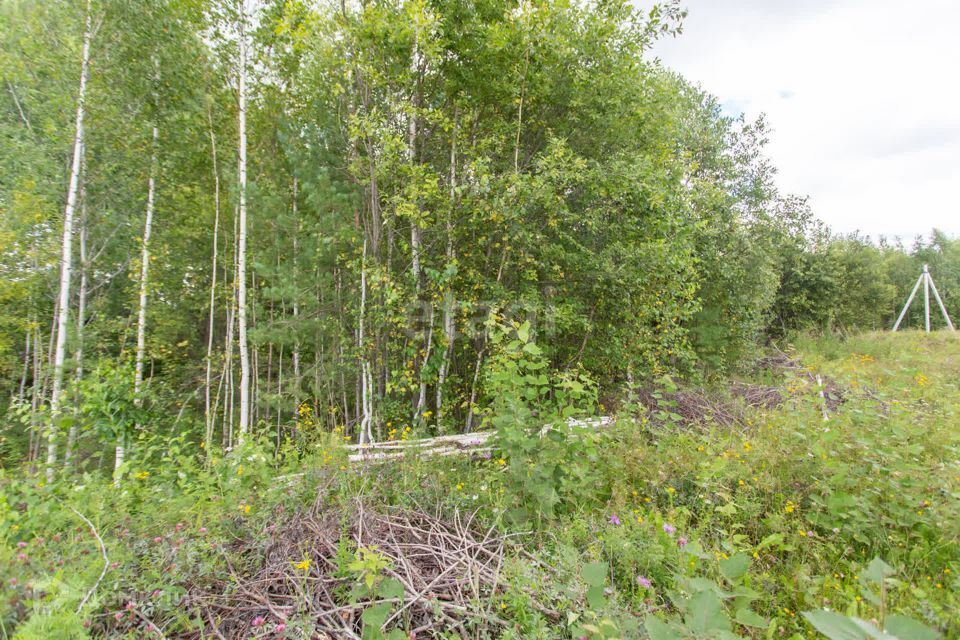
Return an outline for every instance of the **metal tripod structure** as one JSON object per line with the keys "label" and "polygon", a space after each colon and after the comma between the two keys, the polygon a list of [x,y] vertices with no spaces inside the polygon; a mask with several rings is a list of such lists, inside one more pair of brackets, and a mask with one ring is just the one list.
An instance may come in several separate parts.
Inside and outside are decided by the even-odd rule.
{"label": "metal tripod structure", "polygon": [[909,296],[893,328],[893,332],[897,331],[922,283],[924,287],[925,323],[926,332],[931,332],[930,311],[930,294],[931,288],[948,327],[951,331],[955,330],[947,311],[932,278],[929,273],[928,265],[924,264],[922,273]]}

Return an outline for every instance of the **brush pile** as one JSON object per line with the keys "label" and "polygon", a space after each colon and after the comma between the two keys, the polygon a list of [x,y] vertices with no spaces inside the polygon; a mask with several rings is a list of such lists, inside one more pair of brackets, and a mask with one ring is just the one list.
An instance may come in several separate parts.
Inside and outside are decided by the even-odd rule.
{"label": "brush pile", "polygon": [[[364,626],[396,631],[390,637],[414,638],[498,636],[507,623],[497,616],[491,603],[499,588],[504,555],[504,537],[476,527],[474,515],[455,512],[447,519],[420,509],[375,511],[356,501],[349,513],[326,510],[318,503],[311,509],[267,530],[267,539],[239,551],[251,560],[248,572],[228,565],[230,578],[191,592],[187,598],[191,609],[203,611],[205,629],[200,637],[226,640],[271,637],[278,627],[310,639],[364,638]],[[392,594],[364,588],[366,573],[355,564],[373,556],[383,566],[372,573],[371,581],[393,584]]]}

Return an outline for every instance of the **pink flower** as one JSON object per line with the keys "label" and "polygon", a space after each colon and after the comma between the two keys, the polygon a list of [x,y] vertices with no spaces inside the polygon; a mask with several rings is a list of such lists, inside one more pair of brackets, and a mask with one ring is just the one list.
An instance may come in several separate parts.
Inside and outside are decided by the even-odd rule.
{"label": "pink flower", "polygon": [[175,530],[178,532],[182,530],[184,526],[183,523],[179,523],[178,521],[175,526]]}
{"label": "pink flower", "polygon": [[152,592],[152,597],[155,598],[156,598],[162,595],[162,594],[161,590],[157,589]]}
{"label": "pink flower", "polygon": [[28,555],[22,552],[17,554],[17,559],[24,562],[28,561]]}
{"label": "pink flower", "polygon": [[130,601],[125,605],[125,609],[128,611],[133,611],[136,607],[136,606],[134,602]]}
{"label": "pink flower", "polygon": [[207,533],[207,528],[202,526],[198,529],[199,533],[203,534]]}
{"label": "pink flower", "polygon": [[677,545],[681,548],[685,547],[688,543],[688,541],[686,537],[681,536],[677,541]]}
{"label": "pink flower", "polygon": [[672,525],[668,523],[665,523],[662,528],[663,528],[663,531],[669,535],[672,535],[676,532],[676,528]]}
{"label": "pink flower", "polygon": [[160,536],[158,536],[153,539],[153,541],[156,543],[161,543],[163,540],[164,539]]}
{"label": "pink flower", "polygon": [[17,547],[21,549],[26,548],[28,545],[28,543],[23,541],[19,541],[17,544]]}
{"label": "pink flower", "polygon": [[115,620],[119,621],[123,619],[124,615],[123,612],[116,612],[114,615]]}
{"label": "pink flower", "polygon": [[115,561],[114,561],[110,563],[110,568],[112,569],[116,569],[119,567],[119,563]]}
{"label": "pink flower", "polygon": [[637,576],[636,579],[637,584],[641,587],[648,589],[652,588],[652,581],[648,578],[644,576]]}
{"label": "pink flower", "polygon": [[286,626],[285,623],[278,623],[275,628],[275,632],[278,633],[282,633],[286,630]]}
{"label": "pink flower", "polygon": [[19,583],[18,582],[17,578],[11,578],[9,581],[10,586],[13,587],[17,585]]}
{"label": "pink flower", "polygon": [[264,617],[262,616],[257,616],[251,621],[251,626],[255,627],[259,627],[264,625],[266,621]]}
{"label": "pink flower", "polygon": [[617,526],[621,525],[621,522],[619,518],[616,514],[612,514],[609,518],[608,522],[613,525]]}

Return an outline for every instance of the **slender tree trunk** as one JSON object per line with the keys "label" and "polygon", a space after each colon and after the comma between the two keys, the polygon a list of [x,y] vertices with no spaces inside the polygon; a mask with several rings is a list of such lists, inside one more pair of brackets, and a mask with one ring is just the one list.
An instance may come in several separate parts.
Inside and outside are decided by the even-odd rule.
{"label": "slender tree trunk", "polygon": [[239,213],[238,254],[237,261],[239,346],[241,371],[240,390],[240,409],[239,428],[241,442],[249,430],[250,424],[250,404],[251,376],[247,329],[246,247],[247,241],[247,208],[246,198],[247,176],[247,145],[246,122],[247,94],[247,45],[245,0],[240,0],[239,41],[239,120],[238,143]]}
{"label": "slender tree trunk", "polygon": [[[83,379],[84,330],[88,276],[87,235],[88,231],[86,193],[85,185],[86,177],[85,159],[84,158],[82,173],[83,182],[81,188],[81,215],[79,235],[79,255],[80,281],[78,297],[76,328],[75,369],[74,379],[77,384]],[[78,436],[79,410],[80,399],[78,391],[75,397],[76,406],[75,411],[76,416],[70,427],[64,457],[64,466],[69,467]]]}
{"label": "slender tree trunk", "polygon": [[372,381],[370,370],[365,351],[365,334],[366,278],[366,251],[367,245],[364,241],[361,269],[361,295],[358,334],[358,349],[360,353],[361,401],[361,413],[362,417],[359,432],[359,444],[373,443],[373,438],[371,430],[372,416]]}
{"label": "slender tree trunk", "polygon": [[26,389],[26,383],[29,373],[31,357],[31,348],[33,327],[31,322],[28,326],[25,332],[25,345],[24,358],[21,378],[18,391],[17,398],[18,404],[23,403]]}
{"label": "slender tree trunk", "polygon": [[218,241],[220,210],[220,187],[215,134],[212,119],[212,114],[208,106],[208,118],[211,147],[211,157],[213,166],[215,217],[213,235],[213,246],[211,262],[211,280],[209,302],[208,335],[206,358],[205,383],[205,434],[204,445],[208,455],[212,440],[213,428],[215,417],[211,407],[211,383],[215,312],[217,275]]}
{"label": "slender tree trunk", "polygon": [[[444,349],[438,375],[436,394],[436,404],[438,422],[442,412],[444,387],[453,351],[455,336],[454,312],[455,308],[454,288],[451,282],[447,282],[444,298],[443,319]],[[446,222],[446,233],[447,237],[446,256],[448,270],[456,258],[453,242],[453,224],[452,220],[456,202],[456,157],[457,115],[455,107],[453,136],[451,142],[449,177],[449,192],[450,206]]]}
{"label": "slender tree trunk", "polygon": [[78,196],[79,178],[84,136],[83,126],[86,88],[89,69],[89,55],[92,30],[91,1],[87,0],[84,34],[83,38],[81,72],[77,101],[73,155],[70,173],[64,216],[61,261],[60,269],[59,312],[54,360],[53,388],[50,401],[51,421],[48,439],[46,466],[47,481],[53,481],[57,459],[57,441],[59,433],[58,419],[60,414],[68,325],[71,277],[72,267],[72,247],[73,221]]}
{"label": "slender tree trunk", "polygon": [[[149,246],[152,229],[154,211],[156,180],[158,160],[158,127],[155,123],[152,129],[152,148],[149,173],[146,211],[141,251],[141,262],[135,359],[134,396],[134,403],[137,408],[142,407],[142,392],[144,373],[147,301],[148,297],[150,250]],[[124,456],[125,438],[121,438],[121,442],[117,443],[114,474],[119,473],[119,466],[123,464]],[[119,484],[119,476],[114,480]]]}
{"label": "slender tree trunk", "polygon": [[293,268],[293,292],[292,309],[294,325],[294,341],[292,355],[294,394],[294,405],[298,411],[299,406],[300,386],[300,352],[299,329],[299,314],[300,310],[299,303],[298,274],[298,242],[300,231],[300,224],[298,216],[298,205],[297,201],[298,191],[298,180],[294,176],[292,184],[293,193],[292,210],[295,226],[293,236],[292,260]]}
{"label": "slender tree trunk", "polygon": [[[413,419],[414,423],[419,419],[425,407],[427,383],[423,372],[424,366],[429,359],[432,345],[433,315],[432,304],[424,300],[421,279],[422,275],[421,254],[422,249],[420,220],[416,217],[420,207],[416,207],[416,212],[410,222],[411,268],[418,308],[417,312],[418,316],[425,312],[429,312],[430,316],[429,332],[425,336],[422,321],[418,321],[418,332],[419,341],[425,343],[424,351],[417,353],[415,360],[417,364],[419,381],[419,391],[415,405]],[[410,71],[413,79],[412,111],[409,118],[407,153],[411,169],[415,168],[417,161],[417,139],[418,133],[417,110],[419,106],[419,86],[420,60],[418,34],[415,32]]]}
{"label": "slender tree trunk", "polygon": [[42,375],[41,370],[43,359],[43,345],[39,322],[34,315],[33,330],[34,334],[33,379],[31,390],[31,421],[29,460],[33,462],[38,460],[40,453],[40,444],[41,438],[37,428],[37,416],[41,395],[41,386],[39,382]]}

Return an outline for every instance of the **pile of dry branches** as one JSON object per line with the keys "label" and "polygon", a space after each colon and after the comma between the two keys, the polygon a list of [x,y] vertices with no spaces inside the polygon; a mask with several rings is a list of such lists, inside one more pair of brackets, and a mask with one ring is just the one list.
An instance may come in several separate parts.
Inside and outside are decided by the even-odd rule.
{"label": "pile of dry branches", "polygon": [[[451,633],[464,637],[497,636],[497,629],[508,625],[492,610],[493,595],[498,592],[504,556],[504,537],[495,535],[493,528],[480,531],[472,514],[453,513],[448,519],[419,510],[373,511],[358,501],[348,515],[323,509],[320,504],[274,528],[266,548],[251,544],[249,549],[240,549],[241,556],[264,554],[262,563],[250,562],[257,568],[245,573],[228,564],[230,579],[192,591],[187,598],[191,609],[203,611],[205,629],[195,637],[230,639],[270,636],[269,630],[282,623],[309,631],[301,637],[320,638],[361,638],[363,610],[378,604],[391,603],[391,611],[382,627],[404,629],[410,638],[448,637]],[[373,549],[390,563],[381,576],[395,579],[403,588],[402,597],[365,597],[356,602],[349,594],[360,578],[342,566],[345,552],[350,559],[357,548]]]}

